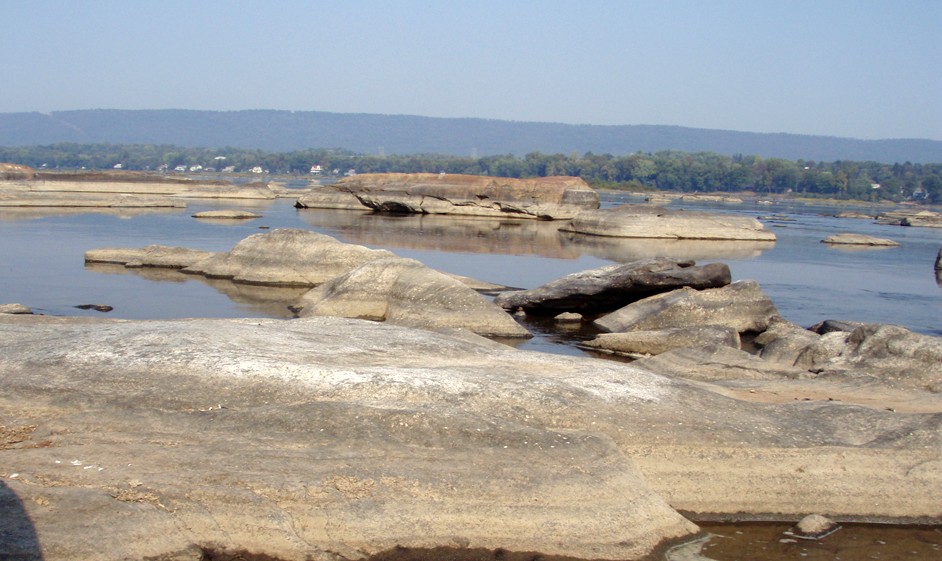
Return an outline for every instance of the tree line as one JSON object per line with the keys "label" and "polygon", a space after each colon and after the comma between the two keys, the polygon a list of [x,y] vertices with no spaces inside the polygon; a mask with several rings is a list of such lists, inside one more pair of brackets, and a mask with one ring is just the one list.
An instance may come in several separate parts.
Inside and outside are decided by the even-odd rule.
{"label": "tree line", "polygon": [[493,155],[476,158],[433,154],[399,155],[364,155],[341,149],[314,149],[286,152],[271,152],[238,148],[193,148],[170,145],[61,144],[21,147],[0,147],[0,162],[23,164],[39,169],[80,169],[101,170],[115,168],[172,173],[178,169],[200,168],[201,172],[242,173],[261,169],[268,173],[309,176],[312,166],[321,166],[324,175],[342,175],[353,170],[357,173],[403,173],[438,172],[520,178],[562,175],[580,177],[595,186],[637,191],[724,192],[753,191],[760,194],[795,194],[804,196],[876,201],[883,200],[920,202],[942,204],[942,164],[885,163],[852,161],[821,162],[742,155],[727,156],[709,152],[662,151],[618,156],[607,154],[545,154],[534,152],[521,157],[510,155]]}

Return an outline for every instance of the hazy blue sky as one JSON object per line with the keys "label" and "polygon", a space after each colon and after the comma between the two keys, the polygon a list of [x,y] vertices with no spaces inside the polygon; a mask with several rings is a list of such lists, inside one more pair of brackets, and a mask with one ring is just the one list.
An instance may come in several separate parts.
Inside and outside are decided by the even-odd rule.
{"label": "hazy blue sky", "polygon": [[0,0],[0,70],[0,112],[106,108],[129,109],[283,109],[602,124],[662,124],[762,132],[784,132],[869,138],[942,138],[942,0],[540,1],[351,1],[190,1]]}

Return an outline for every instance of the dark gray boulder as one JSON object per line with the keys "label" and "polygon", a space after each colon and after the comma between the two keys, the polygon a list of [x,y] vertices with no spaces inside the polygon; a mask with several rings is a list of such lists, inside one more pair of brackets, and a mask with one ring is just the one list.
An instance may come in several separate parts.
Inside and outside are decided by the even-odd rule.
{"label": "dark gray boulder", "polygon": [[502,293],[495,298],[495,303],[508,310],[524,309],[527,313],[553,315],[565,312],[576,312],[585,315],[607,313],[649,296],[685,287],[697,289],[716,288],[728,285],[732,281],[728,266],[718,263],[696,266],[693,261],[661,258],[653,258],[620,265],[611,265],[568,275],[534,289]]}

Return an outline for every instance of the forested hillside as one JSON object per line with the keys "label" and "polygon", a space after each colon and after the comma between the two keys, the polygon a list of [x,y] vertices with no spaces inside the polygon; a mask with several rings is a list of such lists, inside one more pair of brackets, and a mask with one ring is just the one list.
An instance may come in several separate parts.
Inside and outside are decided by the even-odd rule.
{"label": "forested hillside", "polygon": [[634,190],[663,190],[689,192],[752,191],[769,194],[799,194],[805,196],[865,200],[913,201],[919,203],[942,203],[942,164],[887,163],[844,160],[828,162],[697,152],[663,151],[616,156],[609,154],[547,154],[532,152],[522,157],[504,155],[473,158],[431,154],[409,155],[366,155],[344,150],[304,150],[288,152],[270,152],[229,147],[218,149],[191,148],[169,145],[65,144],[43,146],[0,148],[0,161],[26,165],[42,170],[101,169],[147,170],[169,174],[209,174],[222,175],[244,173],[251,175],[284,174],[308,177],[377,172],[439,172],[509,177],[578,176],[597,186]]}
{"label": "forested hillside", "polygon": [[512,154],[520,157],[532,152],[571,154],[595,153],[621,156],[639,152],[651,153],[660,151],[711,152],[723,155],[752,154],[767,158],[821,161],[851,160],[890,163],[942,163],[942,141],[910,139],[867,140],[788,134],[770,134],[648,125],[602,126],[388,115],[254,110],[225,112],[181,110],[80,110],[49,113],[0,113],[0,146],[23,146],[61,143],[166,144],[189,147],[233,147],[280,152],[322,148],[340,148],[363,154],[411,154],[430,153],[469,157]]}

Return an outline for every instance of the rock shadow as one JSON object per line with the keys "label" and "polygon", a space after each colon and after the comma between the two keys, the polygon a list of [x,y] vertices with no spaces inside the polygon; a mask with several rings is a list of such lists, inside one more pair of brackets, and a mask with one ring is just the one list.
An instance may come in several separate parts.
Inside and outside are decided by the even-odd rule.
{"label": "rock shadow", "polygon": [[19,496],[7,485],[0,480],[0,561],[41,561],[43,557],[38,538],[33,524]]}

